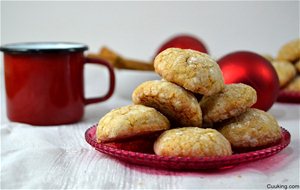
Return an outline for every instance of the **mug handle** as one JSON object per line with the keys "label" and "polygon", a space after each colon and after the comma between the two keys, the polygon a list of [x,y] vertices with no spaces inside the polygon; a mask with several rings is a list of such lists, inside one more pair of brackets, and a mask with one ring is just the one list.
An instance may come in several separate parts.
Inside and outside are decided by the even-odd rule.
{"label": "mug handle", "polygon": [[102,59],[85,58],[85,63],[98,64],[102,65],[106,67],[108,67],[107,68],[109,72],[109,89],[106,94],[101,97],[91,98],[85,98],[84,101],[85,105],[86,105],[90,104],[104,101],[110,98],[113,94],[115,87],[115,77],[114,70],[111,64],[106,61]]}

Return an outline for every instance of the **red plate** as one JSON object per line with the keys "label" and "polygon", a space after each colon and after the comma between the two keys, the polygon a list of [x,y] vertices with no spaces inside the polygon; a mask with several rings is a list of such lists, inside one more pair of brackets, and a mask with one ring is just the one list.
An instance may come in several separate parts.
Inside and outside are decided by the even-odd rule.
{"label": "red plate", "polygon": [[189,169],[195,170],[196,169],[217,169],[229,167],[242,163],[244,163],[262,159],[273,155],[279,152],[289,145],[290,141],[290,133],[286,129],[282,128],[282,137],[280,141],[276,144],[272,146],[262,149],[254,151],[236,154],[230,156],[214,157],[201,157],[197,158],[183,157],[175,157],[159,156],[154,154],[150,154],[130,151],[117,148],[116,146],[111,146],[103,143],[99,143],[95,140],[96,124],[86,131],[85,136],[86,141],[97,150],[105,154],[112,156],[121,160],[127,162],[140,165],[144,165],[157,168],[178,169],[184,170]]}
{"label": "red plate", "polygon": [[295,103],[300,103],[300,92],[294,92],[281,90],[278,95],[277,102]]}

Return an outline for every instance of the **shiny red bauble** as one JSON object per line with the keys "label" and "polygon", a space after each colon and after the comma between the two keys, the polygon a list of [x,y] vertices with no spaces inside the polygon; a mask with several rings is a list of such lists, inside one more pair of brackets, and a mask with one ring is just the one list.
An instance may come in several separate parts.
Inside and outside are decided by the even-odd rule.
{"label": "shiny red bauble", "polygon": [[218,63],[222,71],[224,78],[226,84],[235,83],[243,83],[252,86],[256,90],[257,94],[257,102],[252,107],[260,109],[266,111],[270,109],[273,104],[276,100],[279,92],[279,80],[275,70],[271,64],[271,63],[261,56],[255,53],[247,51],[238,51],[226,55],[218,60]]}
{"label": "shiny red bauble", "polygon": [[190,35],[182,34],[184,35],[177,35],[171,38],[165,42],[163,44],[158,50],[155,55],[159,54],[162,51],[168,48],[174,47],[184,49],[191,49],[199,51],[208,54],[208,51],[204,44],[201,40],[194,36]]}

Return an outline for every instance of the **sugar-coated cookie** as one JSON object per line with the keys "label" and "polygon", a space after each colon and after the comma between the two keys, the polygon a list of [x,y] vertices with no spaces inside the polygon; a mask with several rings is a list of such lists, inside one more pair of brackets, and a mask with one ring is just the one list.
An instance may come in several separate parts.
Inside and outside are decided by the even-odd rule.
{"label": "sugar-coated cookie", "polygon": [[155,80],[145,82],[138,86],[134,91],[132,95],[132,99],[133,103],[137,104],[141,104],[147,106],[152,107],[156,109],[168,118],[176,127],[193,126],[197,127],[201,127],[202,123],[202,113],[199,105],[197,100],[194,95],[183,88],[173,83],[166,81]]}
{"label": "sugar-coated cookie", "polygon": [[281,137],[281,130],[276,120],[273,116],[268,113],[258,109],[252,108],[248,108],[248,110],[240,115],[232,118],[220,124],[221,128],[219,130],[231,144],[235,148],[250,148],[263,146],[271,144],[277,142]]}
{"label": "sugar-coated cookie", "polygon": [[188,49],[170,48],[163,51],[157,55],[154,61],[154,65],[155,71],[165,79],[178,85],[192,92],[207,95],[211,95],[220,91],[224,88],[224,81],[221,70],[216,61],[212,59],[209,55],[196,51]]}
{"label": "sugar-coated cookie", "polygon": [[105,115],[99,122],[97,127],[96,136],[98,142],[108,142],[132,137],[140,135],[148,134],[169,129],[170,124],[167,118],[159,112],[153,108],[148,107],[141,105],[129,105],[113,110]]}
{"label": "sugar-coated cookie", "polygon": [[287,61],[273,61],[271,62],[275,69],[279,79],[280,85],[281,87],[285,85],[295,77],[297,72],[296,69],[293,64]]}
{"label": "sugar-coated cookie", "polygon": [[298,60],[299,58],[300,60],[300,39],[296,39],[287,43],[281,47],[278,53],[277,58],[279,60],[281,60],[293,62]]}
{"label": "sugar-coated cookie", "polygon": [[168,130],[162,133],[159,137],[154,144],[154,150],[155,154],[163,156],[169,156],[192,157],[220,156],[227,156],[232,154],[231,146],[227,139],[221,134],[217,130],[211,129],[205,129],[194,127],[183,127],[185,128],[180,128]]}
{"label": "sugar-coated cookie", "polygon": [[236,84],[231,84],[225,85],[224,89],[220,92],[211,96],[204,96],[200,102],[201,107],[203,115],[203,119],[205,123],[209,123],[218,122],[240,114],[246,111],[246,109],[252,106],[257,100],[257,96],[256,91],[252,87],[241,83]]}
{"label": "sugar-coated cookie", "polygon": [[295,64],[296,69],[298,72],[299,74],[300,72],[300,58]]}
{"label": "sugar-coated cookie", "polygon": [[300,75],[299,75],[293,79],[284,89],[286,91],[300,92]]}

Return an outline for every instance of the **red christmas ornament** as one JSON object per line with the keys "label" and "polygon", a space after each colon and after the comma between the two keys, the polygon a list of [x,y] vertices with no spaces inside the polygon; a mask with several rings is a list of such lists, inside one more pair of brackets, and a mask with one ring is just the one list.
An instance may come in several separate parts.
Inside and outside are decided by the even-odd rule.
{"label": "red christmas ornament", "polygon": [[159,49],[155,55],[159,54],[162,51],[168,48],[174,47],[178,48],[187,49],[191,49],[199,51],[208,54],[207,48],[205,47],[204,43],[201,42],[200,39],[190,35],[178,35],[173,37],[164,43]]}
{"label": "red christmas ornament", "polygon": [[236,83],[243,83],[252,86],[256,90],[257,94],[257,102],[252,107],[260,109],[266,111],[270,109],[273,104],[276,100],[279,92],[279,80],[275,70],[271,64],[271,63],[261,56],[255,53],[246,51],[238,51],[226,55],[217,61],[223,73],[225,84]]}

